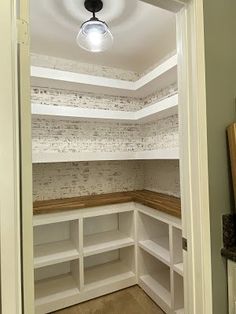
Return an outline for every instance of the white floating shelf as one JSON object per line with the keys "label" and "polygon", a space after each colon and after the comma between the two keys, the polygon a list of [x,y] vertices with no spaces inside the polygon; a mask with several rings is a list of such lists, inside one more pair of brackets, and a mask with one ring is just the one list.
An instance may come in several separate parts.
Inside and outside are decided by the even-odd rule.
{"label": "white floating shelf", "polygon": [[59,263],[73,260],[79,258],[79,253],[72,242],[70,240],[66,240],[64,241],[54,242],[45,244],[37,245],[34,248],[34,267],[35,269]]}
{"label": "white floating shelf", "polygon": [[183,276],[183,263],[179,263],[174,265],[174,269],[179,275]]}
{"label": "white floating shelf", "polygon": [[49,68],[35,66],[31,66],[31,85],[34,86],[59,88],[77,90],[85,92],[91,92],[108,94],[113,95],[128,96],[143,97],[146,95],[150,94],[158,89],[165,87],[177,81],[177,55],[174,55],[136,81],[128,81],[97,76],[82,74]]}
{"label": "white floating shelf", "polygon": [[78,107],[62,106],[47,105],[32,103],[32,116],[35,117],[43,118],[47,117],[61,119],[93,120],[98,121],[128,122],[133,123],[142,123],[149,122],[156,119],[161,119],[178,113],[178,96],[176,93],[175,95],[168,97],[142,109],[135,112],[116,111],[96,109],[76,108]]}
{"label": "white floating shelf", "polygon": [[147,275],[145,275],[141,276],[139,280],[140,284],[140,285],[157,304],[168,313],[170,312],[171,306],[171,294],[169,290],[161,284],[159,282],[157,277],[162,278],[162,282],[164,281],[168,282],[170,278],[164,278],[162,277],[169,276],[169,274],[165,272],[161,273],[155,276]]}
{"label": "white floating shelf", "polygon": [[94,152],[62,153],[56,152],[50,153],[46,152],[34,153],[33,151],[32,158],[33,163],[46,163],[69,162],[89,161],[110,160],[140,160],[163,159],[179,159],[179,148],[167,148],[169,149],[164,149],[148,151],[132,152]]}
{"label": "white floating shelf", "polygon": [[149,240],[139,241],[139,247],[140,247],[153,256],[162,262],[169,266],[170,266],[170,252],[168,248],[169,244],[169,239],[168,237],[164,237],[156,240]]}
{"label": "white floating shelf", "polygon": [[180,309],[178,310],[177,310],[173,313],[178,314],[184,314],[184,309]]}
{"label": "white floating shelf", "polygon": [[84,256],[88,256],[105,252],[125,247],[129,246],[134,245],[134,240],[126,235],[116,230],[113,231],[109,231],[96,234],[88,235],[84,237]]}
{"label": "white floating shelf", "polygon": [[73,275],[62,275],[57,277],[41,280],[36,282],[35,285],[35,305],[38,306],[46,304],[52,302],[58,301],[62,299],[74,296],[79,295],[79,290],[76,282],[72,276]]}
{"label": "white floating shelf", "polygon": [[114,283],[132,279],[136,280],[136,277],[133,271],[131,271],[129,267],[123,262],[121,261],[116,261],[114,262],[110,262],[85,269],[85,290],[91,290],[99,288],[107,285],[114,284]]}

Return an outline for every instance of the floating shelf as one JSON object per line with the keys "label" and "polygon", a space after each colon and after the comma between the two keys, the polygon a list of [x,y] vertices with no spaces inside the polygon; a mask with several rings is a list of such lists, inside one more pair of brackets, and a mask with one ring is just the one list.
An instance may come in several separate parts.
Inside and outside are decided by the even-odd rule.
{"label": "floating shelf", "polygon": [[143,97],[150,94],[158,89],[165,87],[177,81],[177,55],[174,55],[136,81],[128,81],[108,78],[65,71],[42,67],[35,66],[31,66],[31,82],[32,86],[59,88],[77,90],[84,92],[90,92],[101,93],[119,96],[128,96]]}
{"label": "floating shelf", "polygon": [[125,234],[117,230],[112,230],[114,231],[110,231],[94,234],[88,235],[84,237],[84,256],[88,256],[96,254],[113,250],[129,246],[134,245],[134,240],[130,237],[129,237]]}
{"label": "floating shelf", "polygon": [[140,160],[163,159],[179,159],[179,148],[167,148],[169,149],[164,149],[148,151],[132,152],[92,152],[64,153],[56,152],[50,153],[46,152],[34,153],[33,151],[32,159],[33,163],[46,163],[69,162],[88,161],[111,160]]}
{"label": "floating shelf", "polygon": [[174,265],[174,269],[179,275],[183,276],[183,263],[179,263]]}
{"label": "floating shelf", "polygon": [[150,254],[164,263],[169,266],[170,264],[170,252],[168,248],[169,246],[169,238],[167,237],[163,237],[155,240],[149,240],[139,241],[139,247],[140,247]]}
{"label": "floating shelf", "polygon": [[34,248],[34,267],[35,269],[51,265],[58,263],[69,261],[79,258],[79,253],[72,242],[69,240],[64,240],[66,241],[61,241],[37,245]]}
{"label": "floating shelf", "polygon": [[42,118],[48,117],[56,119],[68,119],[85,120],[106,121],[121,122],[140,123],[144,123],[149,122],[156,119],[161,119],[178,113],[178,94],[168,97],[142,109],[135,112],[116,111],[96,109],[91,109],[81,108],[66,106],[57,106],[32,103],[32,116]]}

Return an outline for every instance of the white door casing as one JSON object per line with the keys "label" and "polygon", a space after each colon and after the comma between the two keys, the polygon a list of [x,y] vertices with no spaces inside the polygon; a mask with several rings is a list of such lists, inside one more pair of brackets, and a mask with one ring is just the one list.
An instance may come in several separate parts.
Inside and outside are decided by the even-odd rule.
{"label": "white door casing", "polygon": [[176,13],[177,34],[178,70],[179,104],[180,148],[180,169],[183,237],[187,239],[188,249],[184,254],[184,275],[185,297],[185,313],[190,314],[213,314],[212,299],[211,251],[210,236],[210,223],[208,177],[207,140],[206,106],[205,68],[204,49],[203,8],[203,0],[178,1],[172,0],[141,0],[152,4]]}
{"label": "white door casing", "polygon": [[0,41],[0,64],[1,68],[0,77],[0,141],[1,145],[0,154],[0,183],[1,187],[0,192],[0,228],[1,270],[1,313],[22,314],[21,275],[21,270],[20,261],[21,257],[20,236],[20,171],[19,162],[20,158],[19,153],[19,130],[18,107],[17,80],[17,30],[16,1],[0,1],[0,28],[1,32]]}
{"label": "white door casing", "polygon": [[[171,0],[141,0],[174,11],[177,15],[178,50],[179,58],[179,74],[181,161],[181,181],[184,235],[188,240],[188,253],[184,253],[185,283],[185,300],[186,314],[212,314],[211,264],[210,251],[210,234],[208,188],[206,121],[205,71],[204,54],[203,13],[203,5],[202,0],[179,1]],[[18,102],[17,87],[17,50],[16,1],[2,1],[0,5],[0,25],[3,32],[0,56],[2,73],[1,77],[0,136],[2,148],[0,152],[1,182],[1,197],[0,201],[1,217],[1,263],[2,313],[21,314],[21,287],[20,254],[20,174]],[[23,227],[23,236],[26,241],[23,251],[24,296],[25,314],[32,314],[33,300],[33,295],[30,290],[32,275],[27,271],[31,268],[32,252],[27,244],[32,243],[31,230]],[[31,191],[32,187],[29,179],[31,174],[26,162],[30,161],[29,145],[26,145],[22,161],[24,173],[22,177],[25,185],[22,191],[24,206],[30,203],[30,199],[24,193],[25,186]],[[27,140],[30,122],[30,116],[28,112],[29,96],[27,89],[21,101],[25,98],[25,103],[21,103],[27,111],[25,115],[20,117],[26,125],[23,131],[23,141]],[[21,78],[27,74],[27,64],[29,60],[28,48],[24,47],[21,53],[22,71]],[[28,0],[19,0],[21,18],[28,23]],[[26,228],[26,222],[30,224],[32,213],[31,208],[23,209],[23,224]]]}

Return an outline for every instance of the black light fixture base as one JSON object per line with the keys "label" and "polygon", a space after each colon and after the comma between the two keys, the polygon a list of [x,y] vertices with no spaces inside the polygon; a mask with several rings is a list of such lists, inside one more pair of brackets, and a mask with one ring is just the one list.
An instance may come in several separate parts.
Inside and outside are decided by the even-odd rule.
{"label": "black light fixture base", "polygon": [[102,11],[103,6],[103,2],[100,0],[85,0],[84,5],[87,10],[93,13],[96,13],[100,11],[101,9]]}

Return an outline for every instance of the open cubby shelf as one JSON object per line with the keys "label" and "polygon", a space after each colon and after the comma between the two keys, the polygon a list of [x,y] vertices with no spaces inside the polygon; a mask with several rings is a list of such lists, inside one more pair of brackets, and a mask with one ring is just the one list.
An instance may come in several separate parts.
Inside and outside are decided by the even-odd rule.
{"label": "open cubby shelf", "polygon": [[85,270],[84,273],[84,282],[86,290],[93,289],[109,284],[115,283],[115,282],[135,277],[134,254],[134,247],[128,247],[117,250],[114,250],[107,253],[98,254],[94,257],[91,256],[84,259]]}
{"label": "open cubby shelf", "polygon": [[[88,256],[128,246],[134,245],[134,238],[133,240],[134,232],[134,215],[132,211],[127,212],[119,213],[87,218],[84,219],[84,237],[83,252],[84,256]],[[91,226],[95,226],[92,229]]]}
{"label": "open cubby shelf", "polygon": [[74,296],[79,294],[80,281],[79,280],[79,260],[73,260],[73,261],[61,263],[40,268],[35,270],[35,288],[36,306],[46,303],[50,300],[50,302],[54,302],[63,298]]}
{"label": "open cubby shelf", "polygon": [[88,256],[108,251],[112,249],[120,248],[132,245],[134,245],[134,240],[130,237],[129,237],[125,234],[117,230],[113,231],[112,229],[112,231],[108,231],[90,235],[85,236],[84,239],[84,256]]}
{"label": "open cubby shelf", "polygon": [[[97,207],[58,213],[35,216],[34,230],[35,264],[35,282],[36,310],[37,314],[47,313],[134,285],[139,284],[154,301],[167,313],[175,313],[175,311],[183,308],[183,278],[176,269],[182,261],[181,237],[181,223],[180,219],[158,211],[149,207],[132,202],[122,204],[101,206]],[[175,242],[174,237],[179,237]]]}
{"label": "open cubby shelf", "polygon": [[61,241],[44,244],[34,246],[34,257],[35,255],[34,264],[34,268],[38,268],[54,264],[79,258],[79,253],[77,249],[75,248],[73,243],[69,240],[63,240],[65,241]]}
{"label": "open cubby shelf", "polygon": [[51,223],[46,225],[36,226],[34,228],[34,267],[35,269],[43,267],[72,260],[79,258],[79,249],[78,242],[79,236],[78,221],[64,221],[66,222],[55,223]]}

